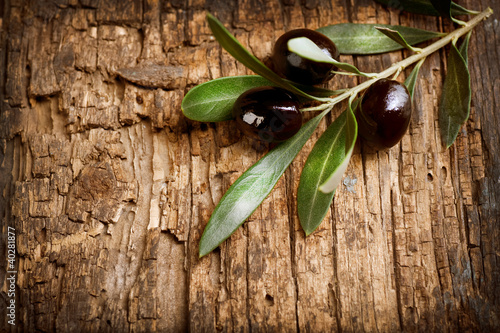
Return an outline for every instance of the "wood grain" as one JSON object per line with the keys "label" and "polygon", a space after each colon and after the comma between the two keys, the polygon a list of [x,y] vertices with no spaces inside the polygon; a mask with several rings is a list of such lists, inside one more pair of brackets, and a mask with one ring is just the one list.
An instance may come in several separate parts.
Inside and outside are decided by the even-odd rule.
{"label": "wood grain", "polygon": [[[454,27],[446,20],[398,12],[368,0],[186,1],[7,0],[2,12],[0,83],[1,106],[0,121],[0,216],[2,227],[1,253],[7,253],[6,238],[8,227],[16,228],[16,327],[7,324],[7,269],[1,264],[1,320],[4,331],[161,332],[261,332],[459,331],[482,332],[500,330],[500,130],[500,43],[498,18],[500,3],[491,0],[457,1],[463,6],[479,10],[491,6],[496,14],[475,29],[470,42],[469,60],[473,92],[471,116],[448,151],[441,144],[437,119],[437,107],[446,70],[446,49],[429,56],[420,71],[410,129],[398,146],[377,152],[359,140],[345,176],[356,183],[338,187],[332,207],[318,230],[306,238],[297,218],[296,197],[301,169],[315,141],[346,105],[339,105],[324,120],[265,201],[238,230],[213,253],[198,259],[198,242],[213,209],[229,186],[270,148],[242,137],[232,122],[212,124],[194,122],[183,117],[180,107],[184,94],[194,86],[214,78],[251,73],[218,46],[204,18],[208,10],[260,59],[268,57],[274,42],[284,31],[305,27],[313,29],[330,24],[346,22],[399,24],[437,31],[451,31]],[[340,60],[356,64],[363,71],[376,73],[408,54],[404,51],[381,55],[358,57],[342,55]],[[328,87],[335,89],[355,85],[359,79],[339,76]]]}

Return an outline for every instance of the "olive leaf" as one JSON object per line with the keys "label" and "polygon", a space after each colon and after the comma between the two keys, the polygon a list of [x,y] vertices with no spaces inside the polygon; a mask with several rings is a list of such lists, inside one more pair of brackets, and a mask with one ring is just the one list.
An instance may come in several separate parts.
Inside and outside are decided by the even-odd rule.
{"label": "olive leaf", "polygon": [[339,184],[344,173],[349,163],[356,141],[358,133],[358,127],[357,122],[355,116],[353,112],[353,106],[357,105],[353,102],[354,94],[349,100],[346,118],[345,139],[345,155],[342,161],[322,184],[319,188],[320,192],[327,193],[334,191]]}
{"label": "olive leaf", "polygon": [[456,23],[463,25],[466,23],[452,17],[451,10],[451,5],[452,1],[450,0],[430,0],[433,6],[440,15],[441,16],[449,19]]}
{"label": "olive leaf", "polygon": [[376,26],[375,28],[379,31],[399,44],[405,48],[414,52],[421,50],[422,49],[412,47],[412,46],[408,44],[408,43],[399,31],[384,27]]}
{"label": "olive leaf", "polygon": [[269,194],[279,179],[310,137],[320,121],[331,109],[327,109],[317,116],[309,121],[291,138],[277,146],[241,175],[231,186],[224,195],[214,210],[201,238],[199,246],[199,253],[200,257],[209,253],[232,234],[247,219]]}
{"label": "olive leaf", "polygon": [[451,19],[451,0],[430,0],[431,3],[434,8],[439,14],[441,16],[446,18]]}
{"label": "olive leaf", "polygon": [[336,166],[340,164],[345,155],[345,138],[346,112],[343,112],[328,128],[318,140],[315,144],[313,149],[309,155],[301,173],[297,196],[297,205],[299,220],[302,227],[306,235],[310,234],[319,226],[326,215],[329,208],[332,202],[335,191],[328,193],[319,192],[319,187],[333,171]]}
{"label": "olive leaf", "polygon": [[466,64],[468,67],[468,48],[470,39],[472,32],[472,30],[467,33],[467,34],[464,38],[464,40],[460,46],[459,49],[459,51],[462,56],[463,57]]}
{"label": "olive leaf", "polygon": [[[297,205],[299,220],[302,228],[307,236],[316,230],[326,215],[334,197],[335,189],[338,186],[348,164],[356,138],[357,125],[350,105],[327,129],[321,136],[315,144],[308,157],[301,173],[297,196]],[[327,185],[332,189],[326,193],[320,190],[321,185],[329,180],[333,183]]]}
{"label": "olive leaf", "polygon": [[476,11],[464,8],[464,7],[459,5],[452,1],[451,4],[451,15],[455,16],[462,15],[476,15],[480,13],[479,11]]}
{"label": "olive leaf", "polygon": [[463,123],[468,119],[470,111],[471,94],[470,77],[466,62],[461,54],[452,42],[447,61],[448,67],[447,72],[443,86],[443,91],[439,108],[438,119],[443,142],[448,149],[454,142]]}
{"label": "olive leaf", "polygon": [[426,58],[423,58],[415,65],[413,69],[409,75],[406,79],[404,83],[408,90],[410,95],[410,98],[413,100],[414,91],[419,71]]}
{"label": "olive leaf", "polygon": [[[225,121],[233,118],[232,113],[232,107],[237,98],[244,92],[255,87],[266,86],[276,86],[274,83],[258,75],[245,75],[241,76],[224,77],[205,82],[192,88],[184,97],[181,106],[182,111],[186,117],[192,120],[204,122],[216,122]],[[300,89],[310,94],[321,97],[325,97],[339,94],[341,92],[312,86],[304,86],[300,85]],[[290,84],[296,85],[295,82]]]}
{"label": "olive leaf", "polygon": [[232,107],[237,98],[244,92],[252,88],[261,86],[270,85],[269,81],[260,76],[254,75],[241,76],[225,77],[212,80],[196,86],[187,92],[183,100],[181,106],[182,111],[187,118],[198,121],[207,122],[218,122],[228,120],[233,118],[232,113]]}
{"label": "olive leaf", "polygon": [[206,17],[210,27],[215,37],[221,46],[237,60],[251,70],[272,82],[277,86],[285,89],[291,92],[309,99],[321,101],[328,101],[328,98],[317,97],[306,93],[282,78],[266,66],[258,59],[240,44],[237,40],[214,16],[209,13],[207,13]]}
{"label": "olive leaf", "polygon": [[334,42],[341,54],[375,54],[389,52],[404,48],[398,43],[379,33],[375,27],[387,28],[399,32],[409,45],[413,45],[427,41],[433,38],[444,36],[446,34],[409,27],[395,25],[375,24],[342,23],[318,28],[317,31],[324,34]]}
{"label": "olive leaf", "polygon": [[354,66],[350,64],[337,61],[325,53],[312,41],[306,37],[297,37],[289,40],[287,44],[289,51],[295,53],[303,58],[304,58],[318,62],[334,64],[336,66],[348,72],[367,77],[372,77],[376,74],[365,73],[361,72]]}
{"label": "olive leaf", "polygon": [[[418,14],[437,16],[441,14],[434,7],[430,0],[375,0],[375,1],[388,6],[394,8],[408,12]],[[478,14],[478,12],[467,9],[459,5],[454,2],[451,2],[450,7],[451,11],[451,15],[455,16],[458,15]]]}

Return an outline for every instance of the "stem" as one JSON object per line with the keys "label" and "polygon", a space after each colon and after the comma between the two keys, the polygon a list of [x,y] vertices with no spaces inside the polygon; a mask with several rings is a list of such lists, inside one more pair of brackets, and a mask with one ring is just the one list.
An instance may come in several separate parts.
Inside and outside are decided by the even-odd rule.
{"label": "stem", "polygon": [[[494,13],[490,7],[481,12],[469,21],[465,23],[465,25],[457,29],[438,40],[432,44],[424,48],[418,53],[411,56],[399,62],[395,63],[391,66],[378,74],[373,78],[366,81],[348,90],[344,93],[331,99],[331,101],[324,103],[328,105],[334,105],[353,95],[355,95],[371,86],[374,82],[381,78],[386,78],[394,74],[399,70],[403,69],[414,63],[419,61],[425,58],[429,55],[440,49],[451,42],[466,34],[482,21]],[[315,111],[314,108],[305,108],[301,111]],[[324,110],[319,108],[315,110]]]}
{"label": "stem", "polygon": [[313,111],[321,111],[325,110],[334,105],[332,102],[328,102],[316,106],[304,108],[303,108],[299,110],[303,112],[308,111],[306,112]]}
{"label": "stem", "polygon": [[330,71],[332,72],[330,73],[333,73],[337,75],[353,76],[359,76],[359,74],[348,72]]}

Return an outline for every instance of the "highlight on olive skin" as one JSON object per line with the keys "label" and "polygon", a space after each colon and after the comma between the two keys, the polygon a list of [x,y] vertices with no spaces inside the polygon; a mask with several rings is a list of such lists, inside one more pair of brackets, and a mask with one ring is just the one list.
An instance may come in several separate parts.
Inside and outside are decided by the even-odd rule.
{"label": "highlight on olive skin", "polygon": [[332,73],[337,69],[334,65],[327,63],[322,63],[303,58],[297,54],[289,51],[287,43],[291,39],[301,37],[306,37],[312,41],[326,54],[336,60],[339,58],[339,52],[335,44],[326,36],[316,31],[308,29],[296,29],[287,32],[278,38],[274,46],[271,59],[273,70],[278,74],[292,81],[307,85],[315,85],[325,83],[331,79],[336,74]]}
{"label": "highlight on olive skin", "polygon": [[406,86],[394,80],[386,79],[380,79],[371,85],[364,93],[361,100],[356,109],[356,116],[359,128],[359,135],[369,143],[377,148],[383,149],[392,147],[400,141],[407,131],[411,117],[412,111],[411,98]]}
{"label": "highlight on olive skin", "polygon": [[280,142],[288,139],[298,132],[302,124],[302,114],[299,109],[299,104],[298,100],[294,95],[287,91],[276,87],[265,86],[251,89],[243,93],[236,101],[233,107],[232,113],[236,120],[237,127],[246,135],[255,139],[266,142]]}

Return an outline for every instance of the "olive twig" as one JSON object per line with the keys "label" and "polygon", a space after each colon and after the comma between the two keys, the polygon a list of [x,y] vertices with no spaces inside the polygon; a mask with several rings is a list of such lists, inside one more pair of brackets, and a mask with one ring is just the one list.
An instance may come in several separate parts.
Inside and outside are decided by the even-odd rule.
{"label": "olive twig", "polygon": [[374,77],[378,74],[376,73],[363,73],[363,75],[361,75],[357,73],[344,72],[336,71],[332,71],[329,73],[338,74],[336,75],[353,76],[361,76],[370,77]]}
{"label": "olive twig", "polygon": [[412,55],[407,58],[395,63],[391,66],[378,74],[374,77],[356,86],[349,89],[344,93],[333,98],[328,102],[324,102],[325,107],[323,109],[305,108],[300,111],[313,111],[324,110],[328,107],[326,105],[334,105],[366,89],[376,81],[382,78],[386,78],[411,65],[423,59],[455,40],[464,35],[470,31],[483,20],[487,18],[493,14],[493,10],[489,7],[483,11],[469,21],[463,26],[446,35],[440,39],[424,48],[418,53]]}
{"label": "olive twig", "polygon": [[326,102],[324,103],[316,106],[304,108],[300,109],[301,112],[320,111],[323,111],[334,106],[337,103],[328,102]]}

